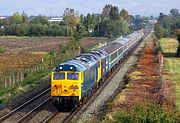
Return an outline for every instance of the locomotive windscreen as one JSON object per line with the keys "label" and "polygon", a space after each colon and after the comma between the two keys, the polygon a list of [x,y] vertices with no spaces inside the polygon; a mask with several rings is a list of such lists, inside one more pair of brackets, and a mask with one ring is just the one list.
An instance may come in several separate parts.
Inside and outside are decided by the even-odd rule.
{"label": "locomotive windscreen", "polygon": [[77,73],[67,73],[67,79],[70,80],[78,80],[79,76],[79,74]]}
{"label": "locomotive windscreen", "polygon": [[54,73],[54,80],[64,80],[65,78],[65,73]]}

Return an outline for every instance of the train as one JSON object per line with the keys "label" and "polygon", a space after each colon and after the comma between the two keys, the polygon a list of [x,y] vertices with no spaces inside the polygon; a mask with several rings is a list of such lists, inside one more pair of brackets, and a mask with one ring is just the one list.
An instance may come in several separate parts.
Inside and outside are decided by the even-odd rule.
{"label": "train", "polygon": [[57,65],[53,70],[51,76],[51,95],[53,104],[60,110],[67,107],[70,103],[71,104],[75,106],[79,106],[82,103],[84,99],[90,96],[91,96],[92,92],[107,75],[112,72],[112,71],[123,58],[127,56],[132,49],[136,47],[137,44],[141,41],[142,41],[146,34],[145,28],[141,30],[135,31],[132,33],[122,38],[122,37],[115,40],[102,47],[83,54],[65,62]]}

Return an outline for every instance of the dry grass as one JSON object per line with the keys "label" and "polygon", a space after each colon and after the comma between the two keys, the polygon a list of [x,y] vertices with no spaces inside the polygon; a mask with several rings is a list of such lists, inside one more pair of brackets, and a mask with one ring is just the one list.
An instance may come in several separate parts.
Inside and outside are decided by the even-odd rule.
{"label": "dry grass", "polygon": [[170,38],[163,38],[159,40],[160,45],[163,52],[164,53],[176,53],[178,44],[178,41],[176,39]]}
{"label": "dry grass", "polygon": [[[180,109],[180,58],[172,57],[165,57],[164,59],[163,76],[163,80],[166,81],[170,81],[174,88],[173,91],[174,91],[175,103],[179,111]],[[168,38],[164,38],[160,40],[160,45],[162,49],[163,53],[171,54],[175,54],[177,49],[178,43],[176,39]]]}

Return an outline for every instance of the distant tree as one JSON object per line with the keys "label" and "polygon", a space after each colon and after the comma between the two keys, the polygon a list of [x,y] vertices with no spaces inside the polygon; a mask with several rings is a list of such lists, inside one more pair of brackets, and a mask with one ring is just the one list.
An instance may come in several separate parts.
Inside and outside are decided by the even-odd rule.
{"label": "distant tree", "polygon": [[70,29],[71,30],[76,27],[76,24],[77,26],[80,22],[80,19],[78,11],[73,10],[75,9],[66,8],[66,10],[64,12],[63,19],[67,27],[67,35],[69,35],[69,27]]}
{"label": "distant tree", "polygon": [[86,36],[92,36],[94,33],[94,28],[97,22],[96,23],[97,19],[98,18],[94,15],[96,14],[92,14],[92,15],[88,13],[86,17],[85,15],[82,20],[81,18],[82,24],[82,26],[84,26],[86,32]]}
{"label": "distant tree", "polygon": [[44,24],[44,25],[40,23],[38,24],[31,24],[30,27],[29,32],[29,36],[46,36],[48,29],[48,25]]}
{"label": "distant tree", "polygon": [[29,19],[27,13],[26,15],[24,11],[21,15],[22,17],[22,23],[29,23]]}
{"label": "distant tree", "polygon": [[179,16],[179,10],[177,9],[171,9],[170,12],[172,16],[177,17]]}
{"label": "distant tree", "polygon": [[114,38],[119,37],[123,35],[127,34],[129,28],[128,27],[128,23],[121,18],[121,19],[113,21],[112,21],[109,23],[108,23],[107,27],[108,25],[108,37],[110,38]]}
{"label": "distant tree", "polygon": [[21,24],[17,24],[16,27],[16,34],[14,35],[20,36],[24,36],[28,34],[29,29],[29,25],[25,23]]}
{"label": "distant tree", "polygon": [[162,13],[160,13],[159,16],[159,20],[163,20],[162,19],[165,15]]}
{"label": "distant tree", "polygon": [[10,17],[10,20],[12,24],[18,24],[22,23],[22,21],[23,19],[21,14],[17,12],[13,14],[14,15]]}
{"label": "distant tree", "polygon": [[128,22],[129,22],[129,15],[128,11],[127,11],[124,9],[122,9],[120,13],[120,16],[125,20]]}
{"label": "distant tree", "polygon": [[111,9],[109,16],[110,19],[113,20],[118,20],[120,18],[119,14],[119,10],[117,6],[113,6]]}
{"label": "distant tree", "polygon": [[50,36],[66,36],[66,28],[64,28],[64,27],[57,24],[53,24],[48,28],[47,35]]}
{"label": "distant tree", "polygon": [[43,24],[49,25],[48,18],[48,17],[41,15],[36,16],[32,17],[30,22],[35,24],[39,24],[38,23],[45,25]]}
{"label": "distant tree", "polygon": [[113,7],[111,4],[107,4],[109,5],[105,5],[105,8],[104,6],[101,16],[102,14],[103,19],[108,20],[109,20],[110,14]]}
{"label": "distant tree", "polygon": [[5,34],[5,29],[4,28],[0,28],[0,36],[6,35]]}

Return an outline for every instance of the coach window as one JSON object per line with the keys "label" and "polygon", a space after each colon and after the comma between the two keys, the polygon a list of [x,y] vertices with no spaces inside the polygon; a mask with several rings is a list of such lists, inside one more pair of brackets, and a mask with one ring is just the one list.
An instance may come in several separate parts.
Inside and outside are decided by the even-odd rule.
{"label": "coach window", "polygon": [[64,80],[65,78],[65,73],[54,73],[54,80]]}

